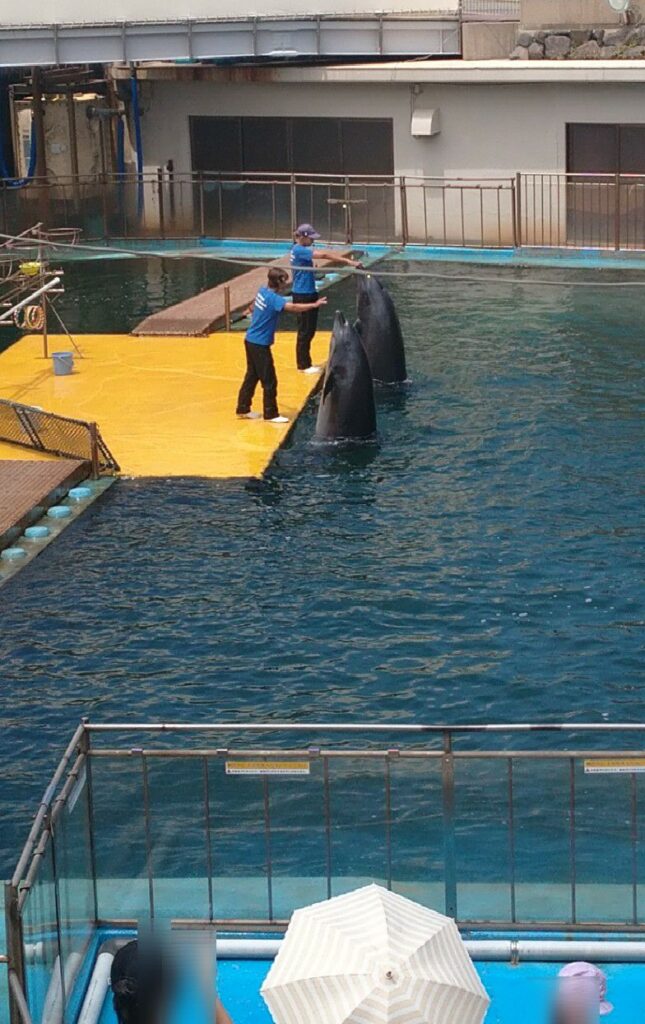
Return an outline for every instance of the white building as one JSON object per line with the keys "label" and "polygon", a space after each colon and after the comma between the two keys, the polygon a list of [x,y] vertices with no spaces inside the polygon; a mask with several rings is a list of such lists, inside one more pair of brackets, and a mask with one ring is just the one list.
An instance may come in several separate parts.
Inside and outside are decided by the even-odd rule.
{"label": "white building", "polygon": [[[285,173],[345,175],[382,175],[406,184],[410,238],[442,243],[446,217],[452,241],[512,242],[514,229],[524,235],[520,240],[554,245],[569,231],[576,205],[598,232],[611,230],[604,222],[616,209],[605,209],[615,173],[645,173],[645,61],[555,61],[505,62],[421,61],[362,66],[289,68],[236,68],[148,66],[140,69],[144,163],[151,170],[171,162],[176,176],[205,173],[224,176]],[[512,194],[518,172],[522,172],[521,225],[513,227]],[[392,196],[390,233],[399,238],[402,213],[398,194]],[[608,177],[570,184],[565,173],[602,173]],[[623,183],[623,215],[637,187]],[[326,217],[324,196],[312,208],[318,218]],[[211,208],[205,233],[217,233]],[[359,189],[353,217],[361,218]],[[460,218],[466,221],[464,238],[458,237]],[[374,211],[382,198],[371,192]],[[287,198],[277,190],[278,206]]]}

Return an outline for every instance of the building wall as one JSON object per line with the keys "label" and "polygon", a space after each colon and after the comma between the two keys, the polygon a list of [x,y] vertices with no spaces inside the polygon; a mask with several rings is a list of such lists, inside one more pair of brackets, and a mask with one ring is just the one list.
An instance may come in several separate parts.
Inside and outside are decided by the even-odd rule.
{"label": "building wall", "polygon": [[[513,177],[516,172],[559,172],[566,170],[566,122],[645,122],[645,85],[540,84],[488,85],[431,84],[412,86],[400,84],[382,85],[248,82],[240,83],[158,81],[145,83],[143,129],[145,165],[151,169],[173,159],[175,172],[191,172],[188,119],[191,114],[210,115],[327,116],[392,118],[394,130],[394,162],[396,175],[448,178]],[[441,239],[439,204],[445,200],[437,189],[426,191],[425,206],[430,202],[430,231],[423,224],[423,194],[419,188],[409,205],[414,237]],[[414,106],[440,109],[441,131],[434,137],[412,138],[410,130],[411,112]],[[484,205],[488,232],[497,233],[496,189],[492,184]],[[467,193],[467,218],[479,220],[479,194]],[[510,224],[509,197],[505,194],[503,201],[504,241],[509,241]],[[448,192],[449,219],[458,218],[458,192]]]}
{"label": "building wall", "polygon": [[[506,175],[521,171],[562,171],[566,170],[565,127],[568,122],[645,122],[645,85],[536,84],[516,85],[383,85],[288,83],[147,82],[143,91],[143,133],[145,165],[153,168],[173,159],[176,172],[190,172],[189,115],[392,117],[394,124],[395,173],[410,175]],[[414,140],[409,132],[413,104],[441,109],[441,133],[433,137]]]}

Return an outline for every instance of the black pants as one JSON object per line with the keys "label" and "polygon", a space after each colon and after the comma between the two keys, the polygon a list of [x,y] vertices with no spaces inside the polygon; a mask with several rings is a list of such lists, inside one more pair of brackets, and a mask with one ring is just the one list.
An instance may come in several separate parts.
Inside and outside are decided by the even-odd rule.
{"label": "black pants", "polygon": [[[298,314],[297,319],[297,327],[296,360],[297,368],[302,370],[312,366],[310,350],[312,340],[316,332],[318,319],[318,309],[313,309],[307,312]],[[293,293],[292,298],[293,303],[300,304],[312,303],[317,301],[319,295],[315,293]]]}
{"label": "black pants", "polygon": [[271,348],[267,346],[255,344],[245,341],[245,346],[247,366],[245,376],[239,393],[237,405],[237,414],[244,414],[249,412],[257,384],[261,382],[263,390],[263,411],[264,419],[272,419],[278,416],[277,395],[277,378]]}

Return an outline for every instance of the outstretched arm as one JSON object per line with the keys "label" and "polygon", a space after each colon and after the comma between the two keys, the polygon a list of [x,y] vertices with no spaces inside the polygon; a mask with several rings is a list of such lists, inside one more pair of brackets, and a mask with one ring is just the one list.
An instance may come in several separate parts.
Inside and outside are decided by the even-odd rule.
{"label": "outstretched arm", "polygon": [[327,304],[327,297],[320,297],[317,301],[310,303],[287,303],[284,308],[284,311],[291,313],[303,313],[320,307]]}
{"label": "outstretched arm", "polygon": [[357,260],[343,256],[337,252],[322,250],[316,250],[314,258],[317,259],[326,259],[342,265],[355,266],[361,266],[360,262]]}

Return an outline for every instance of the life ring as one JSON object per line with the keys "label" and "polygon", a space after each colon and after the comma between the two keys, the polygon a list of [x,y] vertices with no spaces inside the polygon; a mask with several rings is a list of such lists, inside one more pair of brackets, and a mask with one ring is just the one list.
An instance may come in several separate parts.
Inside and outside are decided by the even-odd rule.
{"label": "life ring", "polygon": [[42,306],[38,305],[27,305],[18,310],[14,314],[14,322],[17,327],[24,330],[40,331],[43,329],[45,320]]}

